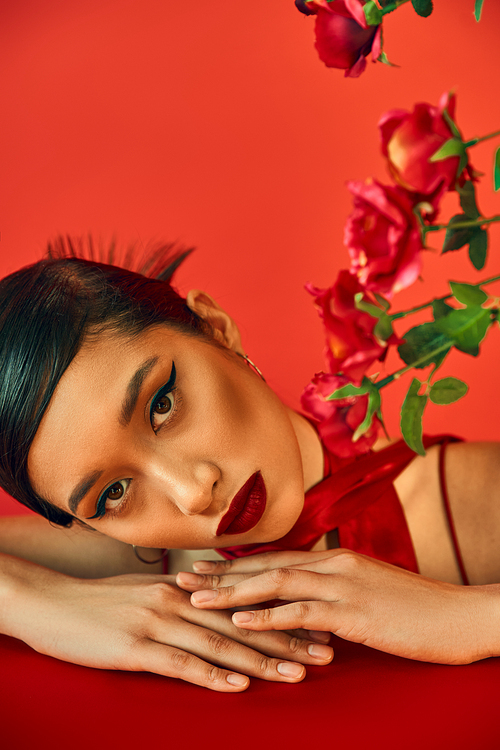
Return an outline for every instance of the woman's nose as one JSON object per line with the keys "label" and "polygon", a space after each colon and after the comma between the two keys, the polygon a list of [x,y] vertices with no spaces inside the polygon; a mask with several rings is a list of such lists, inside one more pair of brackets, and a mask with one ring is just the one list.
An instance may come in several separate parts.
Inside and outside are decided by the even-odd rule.
{"label": "woman's nose", "polygon": [[214,498],[214,490],[216,483],[220,478],[220,470],[209,462],[191,467],[185,466],[176,471],[169,472],[168,478],[164,476],[167,481],[164,487],[168,496],[184,515],[188,516],[201,514],[210,507]]}
{"label": "woman's nose", "polygon": [[193,482],[188,483],[175,487],[172,493],[172,498],[179,509],[184,515],[188,516],[201,514],[211,505],[213,497],[213,485],[201,484]]}

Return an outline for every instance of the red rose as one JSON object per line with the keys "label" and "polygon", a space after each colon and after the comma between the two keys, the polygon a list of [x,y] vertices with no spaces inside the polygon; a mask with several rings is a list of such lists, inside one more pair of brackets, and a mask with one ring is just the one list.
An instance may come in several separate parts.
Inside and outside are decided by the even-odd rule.
{"label": "red rose", "polygon": [[325,327],[326,337],[326,355],[329,367],[333,373],[341,371],[355,382],[360,383],[366,371],[374,361],[383,357],[388,347],[374,337],[373,332],[377,319],[355,307],[354,295],[364,291],[355,276],[344,270],[339,273],[336,283],[330,288],[323,291],[307,284],[306,289],[313,295]]}
{"label": "red rose", "polygon": [[388,162],[389,169],[394,179],[407,190],[426,196],[436,193],[441,194],[455,187],[460,157],[456,156],[430,163],[430,158],[453,134],[443,115],[445,108],[454,120],[455,96],[444,93],[437,107],[424,103],[416,104],[412,113],[401,110],[392,110],[383,115],[379,122],[382,147],[382,151]]}
{"label": "red rose", "polygon": [[316,37],[315,45],[320,58],[327,67],[344,69],[346,76],[357,77],[363,72],[366,66],[366,57],[371,51],[373,62],[377,59],[381,52],[381,25],[373,26],[367,24],[363,10],[364,0],[334,0],[330,3],[325,0],[307,0],[296,4],[300,11],[316,15],[315,33]]}
{"label": "red rose", "polygon": [[422,244],[418,224],[412,210],[413,205],[405,191],[397,187],[385,186],[373,180],[365,182],[348,182],[348,187],[354,196],[354,210],[348,218],[344,232],[344,241],[351,257],[351,272],[356,274],[362,286],[369,290],[389,296],[413,283],[420,273]]}
{"label": "red rose", "polygon": [[381,425],[380,420],[374,415],[370,429],[355,442],[351,440],[356,429],[363,421],[366,415],[368,400],[367,395],[349,397],[342,399],[329,401],[326,397],[335,391],[351,382],[347,377],[322,373],[317,373],[304,391],[301,398],[302,407],[314,417],[319,420],[318,430],[322,440],[330,451],[340,457],[345,458],[367,453],[377,439],[378,430]]}

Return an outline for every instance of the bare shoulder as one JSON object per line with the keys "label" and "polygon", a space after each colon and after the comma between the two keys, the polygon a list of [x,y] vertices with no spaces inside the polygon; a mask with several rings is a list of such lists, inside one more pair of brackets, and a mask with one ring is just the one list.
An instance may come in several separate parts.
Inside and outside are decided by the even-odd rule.
{"label": "bare shoulder", "polygon": [[494,442],[478,442],[470,443],[465,442],[448,444],[446,455],[446,476],[450,489],[459,492],[474,490],[480,488],[489,488],[496,491],[500,489],[500,443]]}
{"label": "bare shoulder", "polygon": [[476,530],[486,522],[500,527],[500,443],[483,442],[485,443],[456,443],[448,446],[446,456],[446,482],[449,495],[454,507],[457,523],[466,524],[470,532]]}
{"label": "bare shoulder", "polygon": [[[500,581],[500,465],[500,443],[463,443],[449,443],[446,449],[444,479],[458,542],[470,583],[491,583]],[[413,539],[420,570],[433,577],[456,583],[460,580],[447,516],[444,507],[439,471],[439,445],[428,450],[425,457],[416,457],[395,482]]]}

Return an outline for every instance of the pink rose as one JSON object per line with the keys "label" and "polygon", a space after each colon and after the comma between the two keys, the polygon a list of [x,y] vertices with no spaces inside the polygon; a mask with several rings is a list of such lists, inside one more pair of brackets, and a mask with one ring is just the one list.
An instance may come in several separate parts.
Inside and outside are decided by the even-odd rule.
{"label": "pink rose", "polygon": [[348,249],[351,259],[351,272],[356,274],[362,286],[371,291],[380,293],[390,297],[396,292],[411,285],[418,277],[421,269],[421,255],[422,245],[419,227],[412,210],[413,204],[405,191],[397,187],[385,186],[373,180],[363,182],[353,181],[346,183],[354,198],[354,210],[348,218],[344,232],[344,242]]}
{"label": "pink rose", "polygon": [[326,355],[329,367],[333,373],[341,371],[359,385],[366,371],[374,361],[383,357],[387,350],[387,346],[375,337],[373,331],[378,319],[355,307],[354,295],[364,291],[355,276],[343,269],[339,274],[335,284],[324,291],[307,284],[306,289],[313,295],[325,327],[326,337]]}
{"label": "pink rose", "polygon": [[363,10],[364,0],[334,0],[330,3],[325,0],[298,0],[296,4],[299,10],[309,15],[316,14],[316,20],[315,29],[316,41],[315,45],[320,58],[327,67],[345,69],[345,76],[358,77],[364,70],[366,66],[366,57],[371,51],[373,61],[377,60],[381,52],[381,25],[373,26],[367,24]]}
{"label": "pink rose", "polygon": [[389,169],[395,181],[408,190],[426,196],[433,194],[442,195],[445,191],[454,189],[456,183],[459,160],[457,156],[434,162],[429,161],[430,157],[447,141],[454,136],[443,115],[445,108],[454,121],[455,103],[455,96],[444,93],[441,98],[437,107],[424,103],[416,104],[412,113],[401,110],[392,110],[383,115],[378,124],[380,129],[382,151],[388,162]]}
{"label": "pink rose", "polygon": [[321,438],[329,450],[339,457],[345,458],[362,454],[368,452],[376,440],[381,422],[375,414],[370,429],[355,442],[351,441],[356,428],[363,422],[366,415],[368,402],[368,395],[354,396],[342,399],[329,401],[326,397],[335,391],[351,382],[346,376],[318,373],[306,387],[301,398],[302,407],[319,421],[318,430]]}

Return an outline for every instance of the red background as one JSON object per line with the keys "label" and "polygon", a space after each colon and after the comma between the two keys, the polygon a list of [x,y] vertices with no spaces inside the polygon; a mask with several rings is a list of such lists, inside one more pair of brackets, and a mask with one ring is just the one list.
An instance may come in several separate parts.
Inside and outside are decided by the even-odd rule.
{"label": "red background", "polygon": [[[284,399],[293,405],[313,373],[322,368],[322,330],[303,283],[328,286],[348,259],[341,237],[351,201],[344,182],[373,175],[387,180],[378,145],[377,120],[388,108],[411,108],[416,101],[436,102],[443,90],[456,89],[458,122],[467,138],[500,128],[498,41],[500,4],[486,0],[481,25],[473,21],[473,0],[436,0],[433,16],[420,20],[407,4],[385,22],[386,53],[400,68],[371,65],[358,81],[321,65],[313,48],[313,20],[297,13],[291,0],[232,1],[196,0],[2,0],[0,7],[0,165],[0,272],[4,274],[40,257],[47,241],[59,232],[124,240],[176,239],[199,248],[178,275],[181,290],[202,286],[230,311],[241,325],[246,349]],[[221,697],[150,675],[111,674],[57,663],[5,638],[6,648],[2,663],[2,735],[9,748],[25,748],[42,732],[42,747],[57,747],[63,736],[75,747],[90,741],[85,732],[75,738],[75,725],[85,726],[103,747],[112,733],[118,747],[143,747],[145,741],[171,738],[172,718],[184,709],[185,747],[225,745],[217,731],[221,725],[240,747],[263,736],[263,723],[270,722],[265,747],[277,744],[282,733],[286,747],[300,747],[307,738],[328,737],[325,713],[337,727],[330,736],[351,747],[445,747],[486,747],[493,734],[487,684],[498,677],[495,660],[459,669],[411,663],[342,643],[329,680],[318,669],[304,685],[275,687],[256,682],[249,695],[223,698],[236,708],[235,718],[220,716]],[[455,406],[427,408],[427,432],[449,431],[473,439],[497,439],[500,407],[496,387],[498,328],[490,332],[479,360],[455,353],[442,371],[470,382],[469,395]],[[472,269],[463,253],[425,254],[424,280],[395,298],[400,309],[446,292],[445,279],[477,279],[499,273],[496,227],[491,230],[491,258],[482,276]],[[494,141],[476,147],[472,163],[486,174],[478,193],[484,216],[500,212],[490,179]],[[397,414],[407,380],[386,400],[385,417],[392,435],[397,433]],[[15,503],[3,496],[0,512],[21,512]],[[33,721],[23,724],[23,702],[30,701]],[[126,737],[115,719],[126,716]],[[256,723],[243,723],[253,710]]]}
{"label": "red background", "polygon": [[[293,405],[314,372],[323,368],[321,325],[303,283],[328,286],[349,260],[342,242],[344,224],[352,203],[344,182],[373,175],[388,181],[378,144],[377,120],[390,108],[411,108],[416,101],[436,102],[444,90],[456,89],[458,122],[466,138],[500,128],[500,102],[497,95],[499,3],[486,0],[481,24],[473,21],[473,0],[437,0],[432,17],[418,18],[409,4],[387,18],[385,25],[386,52],[401,68],[369,63],[366,72],[356,81],[320,64],[313,46],[313,20],[296,12],[292,0],[249,2],[201,0],[185,3],[161,0],[2,0],[0,7],[0,98],[3,114],[0,122],[1,210],[0,272],[5,273],[40,257],[47,240],[60,232],[143,243],[153,239],[176,239],[198,248],[177,276],[181,290],[202,286],[231,312],[242,328],[246,349],[284,399]],[[452,407],[429,406],[426,413],[427,432],[450,431],[472,439],[497,439],[499,410],[495,379],[498,328],[489,333],[479,360],[456,352],[441,372],[461,376],[472,385],[467,397]],[[468,262],[465,250],[443,256],[426,252],[422,282],[395,297],[395,306],[401,309],[447,291],[445,280],[478,279],[498,273],[497,227],[491,228],[490,262],[480,275]],[[491,189],[492,154],[498,142],[488,141],[472,150],[473,164],[486,174],[479,189],[479,205],[485,216],[499,212],[499,198]],[[399,409],[408,378],[386,391],[385,415],[391,434],[397,434]],[[455,196],[449,196],[444,216],[456,211]]]}

